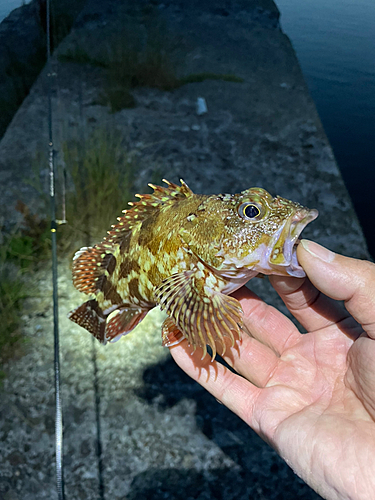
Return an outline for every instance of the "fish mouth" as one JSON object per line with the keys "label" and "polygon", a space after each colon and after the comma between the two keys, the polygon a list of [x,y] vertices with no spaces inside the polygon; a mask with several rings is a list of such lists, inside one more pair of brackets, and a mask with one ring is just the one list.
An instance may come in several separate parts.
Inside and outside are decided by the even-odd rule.
{"label": "fish mouth", "polygon": [[314,209],[301,208],[286,222],[276,240],[269,257],[269,265],[277,274],[284,275],[288,275],[296,277],[305,277],[305,273],[303,269],[300,265],[297,258],[297,247],[300,241],[299,237],[304,228],[312,221],[316,219],[318,215],[318,211]]}

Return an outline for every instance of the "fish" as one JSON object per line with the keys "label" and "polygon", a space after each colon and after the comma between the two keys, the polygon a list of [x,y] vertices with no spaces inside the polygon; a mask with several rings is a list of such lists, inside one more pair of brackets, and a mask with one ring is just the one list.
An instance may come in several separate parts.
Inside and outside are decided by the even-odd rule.
{"label": "fish", "polygon": [[274,197],[263,188],[253,187],[236,194],[217,194],[211,195],[195,194],[181,178],[179,186],[164,179],[165,186],[148,185],[154,190],[152,194],[135,195],[140,201],[129,202],[130,208],[126,209],[101,242],[91,247],[84,247],[75,253],[72,267],[73,283],[76,289],[92,298],[70,312],[69,319],[86,329],[103,344],[114,342],[134,329],[156,305],[168,315],[162,326],[162,344],[172,346],[185,338],[194,349],[201,347],[205,356],[209,345],[214,360],[217,352],[225,353],[227,338],[232,346],[242,337],[243,311],[240,303],[230,294],[259,274],[304,277],[305,273],[298,261],[296,251],[301,231],[318,216],[318,211],[278,196]]}

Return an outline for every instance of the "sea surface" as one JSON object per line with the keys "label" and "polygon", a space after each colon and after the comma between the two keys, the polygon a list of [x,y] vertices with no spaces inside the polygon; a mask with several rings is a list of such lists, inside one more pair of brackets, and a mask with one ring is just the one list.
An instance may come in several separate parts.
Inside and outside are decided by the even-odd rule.
{"label": "sea surface", "polygon": [[282,16],[280,20],[283,31],[289,36],[296,52],[311,94],[315,102],[323,124],[367,239],[370,251],[375,259],[375,232],[374,228],[375,202],[375,0],[275,0]]}
{"label": "sea surface", "polygon": [[[281,13],[281,25],[283,30],[290,38],[296,52],[311,94],[315,102],[323,124],[367,239],[370,251],[375,259],[375,235],[374,226],[375,204],[375,0],[275,0]],[[0,0],[0,22],[12,10],[28,2],[25,0]]]}

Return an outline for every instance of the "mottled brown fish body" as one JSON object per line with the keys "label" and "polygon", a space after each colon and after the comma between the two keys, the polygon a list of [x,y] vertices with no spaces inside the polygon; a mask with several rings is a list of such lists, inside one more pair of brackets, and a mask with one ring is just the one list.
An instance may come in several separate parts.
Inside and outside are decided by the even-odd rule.
{"label": "mottled brown fish body", "polygon": [[[125,261],[130,262],[130,266],[140,275],[144,275],[152,288],[148,284],[147,289],[152,291],[146,296],[151,303],[154,298],[154,290],[166,278],[179,271],[190,269],[191,263],[196,263],[197,259],[188,248],[183,248],[180,232],[182,223],[190,214],[195,212],[203,200],[208,197],[201,195],[193,195],[189,198],[180,200],[178,204],[167,205],[144,221],[133,233],[128,253],[124,255]],[[126,278],[121,273],[121,278]]]}
{"label": "mottled brown fish body", "polygon": [[96,295],[99,306],[103,311],[124,303],[129,303],[150,309],[156,305],[154,292],[163,280],[176,273],[188,269],[197,262],[197,258],[190,252],[182,247],[179,233],[180,227],[180,221],[199,206],[203,197],[194,195],[194,197],[179,201],[178,208],[174,205],[168,205],[156,213],[152,214],[131,232],[129,237],[120,242],[119,247],[112,247],[114,264],[108,274],[106,287]]}
{"label": "mottled brown fish body", "polygon": [[140,322],[151,308],[158,304],[169,316],[162,326],[163,338],[166,343],[182,334],[192,345],[202,347],[205,353],[207,344],[211,346],[214,358],[218,343],[225,351],[225,336],[233,342],[241,334],[242,310],[238,301],[227,295],[261,271],[265,274],[304,275],[296,259],[295,244],[303,227],[316,217],[317,213],[288,200],[278,197],[274,198],[262,188],[252,188],[236,195],[195,195],[182,180],[180,186],[165,181],[169,187],[152,186],[155,192],[150,195],[137,195],[141,199],[124,212],[102,243],[89,248],[83,248],[75,254],[73,265],[73,282],[77,289],[94,297],[71,312],[69,318],[84,327],[103,343],[129,332]]}

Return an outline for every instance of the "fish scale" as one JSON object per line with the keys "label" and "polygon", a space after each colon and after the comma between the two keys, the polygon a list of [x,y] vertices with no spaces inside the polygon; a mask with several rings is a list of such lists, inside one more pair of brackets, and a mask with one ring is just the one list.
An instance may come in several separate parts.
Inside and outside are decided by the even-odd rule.
{"label": "fish scale", "polygon": [[171,346],[185,337],[192,346],[202,348],[204,357],[209,344],[214,359],[218,348],[223,355],[226,347],[225,338],[232,344],[241,337],[243,312],[240,303],[229,295],[259,273],[303,277],[304,273],[297,260],[296,249],[299,235],[303,228],[318,215],[317,211],[308,209],[297,203],[278,196],[273,197],[262,188],[250,188],[238,194],[204,195],[194,194],[183,180],[180,186],[164,180],[166,187],[151,185],[153,194],[136,195],[140,200],[130,204],[100,244],[80,249],[73,258],[73,283],[78,290],[92,297],[69,313],[69,318],[86,329],[104,344],[130,332],[150,310],[158,304],[169,316],[162,326],[163,345]]}

